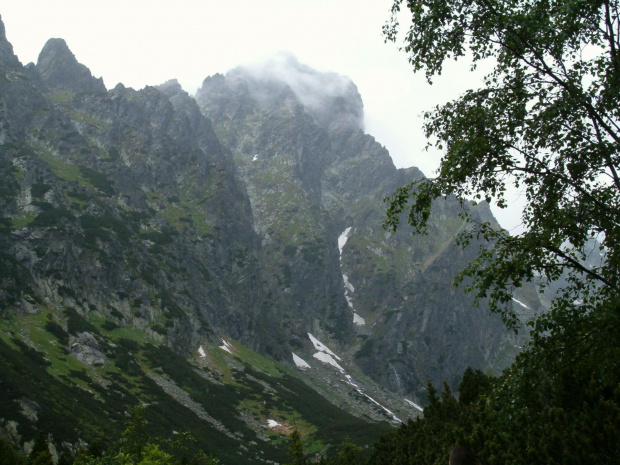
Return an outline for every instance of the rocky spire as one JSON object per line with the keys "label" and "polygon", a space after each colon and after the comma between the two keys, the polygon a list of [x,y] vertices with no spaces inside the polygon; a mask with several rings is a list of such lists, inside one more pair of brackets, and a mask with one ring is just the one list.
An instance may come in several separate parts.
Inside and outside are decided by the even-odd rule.
{"label": "rocky spire", "polygon": [[102,78],[94,78],[88,68],[78,62],[63,39],[54,38],[48,40],[41,52],[38,58],[36,68],[44,82],[49,86],[53,88],[61,88],[75,92],[106,92]]}
{"label": "rocky spire", "polygon": [[11,69],[20,68],[21,64],[18,59],[14,54],[12,45],[8,41],[6,37],[5,28],[0,15],[0,70],[9,70]]}

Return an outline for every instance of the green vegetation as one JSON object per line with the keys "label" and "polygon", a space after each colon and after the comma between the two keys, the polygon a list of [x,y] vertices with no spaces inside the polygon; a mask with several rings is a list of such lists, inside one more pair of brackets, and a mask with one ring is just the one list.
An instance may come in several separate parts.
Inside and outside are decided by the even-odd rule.
{"label": "green vegetation", "polygon": [[18,451],[16,447],[7,440],[4,436],[0,436],[0,465],[27,465],[27,461],[25,457]]}
{"label": "green vegetation", "polygon": [[[424,0],[412,2],[395,1],[392,20],[384,29],[387,39],[397,40],[399,11],[405,7],[411,18],[404,48],[415,71],[424,70],[429,81],[442,71],[444,60],[469,54],[475,63],[490,57],[494,67],[479,90],[470,90],[459,98],[426,114],[426,132],[444,153],[437,177],[414,182],[397,190],[390,199],[386,227],[395,231],[404,212],[416,233],[428,232],[435,198],[454,194],[467,208],[466,198],[495,202],[504,209],[508,203],[506,193],[509,186],[524,190],[527,203],[522,215],[523,232],[512,235],[490,223],[476,220],[470,209],[464,208],[461,216],[470,224],[456,235],[456,242],[464,248],[481,239],[487,244],[457,278],[479,299],[486,299],[509,327],[517,329],[519,322],[511,302],[514,290],[531,281],[543,288],[565,279],[548,311],[528,322],[533,340],[501,376],[485,385],[477,402],[455,401],[446,387],[439,401],[429,389],[430,404],[423,420],[406,426],[377,445],[376,463],[391,463],[395,456],[412,463],[445,463],[450,446],[463,442],[473,447],[482,463],[524,464],[537,463],[616,463],[620,438],[620,342],[617,337],[620,326],[620,230],[617,226],[620,209],[620,112],[616,97],[620,91],[620,3],[616,0],[564,1],[531,0],[499,1]],[[600,260],[586,264],[588,258],[600,255]]]}
{"label": "green vegetation", "polygon": [[114,194],[113,183],[103,174],[93,169],[83,166],[72,165],[61,159],[55,157],[41,149],[37,150],[37,156],[44,161],[48,163],[54,174],[60,178],[70,181],[76,181],[85,186],[96,189],[109,196]]}
{"label": "green vegetation", "polygon": [[96,119],[84,112],[80,111],[73,110],[70,114],[71,120],[78,122],[84,122],[95,126],[100,129],[106,129],[109,125],[109,123],[101,120]]}
{"label": "green vegetation", "polygon": [[160,196],[152,193],[149,197],[163,204],[163,216],[173,225],[179,230],[183,230],[190,225],[194,227],[197,233],[201,235],[208,235],[212,233],[212,227],[209,223],[209,216],[206,212],[204,204],[212,194],[210,184],[214,182],[212,176],[199,182],[206,184],[204,188],[199,194],[192,192],[192,188],[187,187],[179,191],[179,196],[172,196],[165,200]]}
{"label": "green vegetation", "polygon": [[[369,446],[379,434],[389,429],[388,424],[372,425],[336,408],[296,377],[296,373],[252,351],[235,341],[230,341],[235,356],[215,346],[204,344],[210,369],[188,361],[165,346],[159,346],[141,330],[130,327],[109,326],[109,319],[99,317],[87,319],[72,308],[66,306],[63,311],[44,308],[38,313],[21,317],[12,316],[0,320],[0,357],[1,395],[6,398],[35,400],[38,405],[36,426],[26,420],[20,403],[1,403],[0,417],[14,419],[20,423],[19,431],[24,440],[34,439],[40,430],[51,432],[57,447],[61,441],[75,442],[79,438],[86,440],[90,448],[77,460],[111,460],[123,446],[124,439],[117,441],[129,407],[146,404],[143,414],[146,422],[144,444],[158,445],[157,453],[163,452],[178,460],[179,455],[172,451],[168,442],[158,438],[169,437],[169,431],[189,431],[196,439],[187,449],[192,455],[202,450],[214,453],[226,463],[253,463],[254,453],[243,452],[240,446],[256,441],[262,456],[281,462],[285,461],[288,442],[284,434],[266,430],[268,442],[263,442],[241,417],[240,412],[246,412],[265,425],[268,418],[277,418],[289,425],[297,425],[302,435],[306,454],[324,453],[348,435],[358,444]],[[237,437],[230,437],[196,416],[163,391],[152,376],[174,383]],[[86,366],[71,353],[69,338],[85,331],[92,333],[109,361],[102,365]],[[105,455],[96,456],[97,450]]]}
{"label": "green vegetation", "polygon": [[97,216],[89,214],[85,214],[80,217],[80,222],[85,234],[86,242],[89,246],[97,248],[97,239],[104,241],[109,241],[113,236],[123,245],[128,246],[134,234],[132,227],[136,226],[120,219],[108,212]]}
{"label": "green vegetation", "polygon": [[108,179],[105,175],[93,169],[84,166],[80,166],[79,170],[81,174],[90,184],[98,189],[105,194],[110,196],[114,194],[113,182]]}
{"label": "green vegetation", "polygon": [[77,166],[66,163],[65,161],[55,157],[49,153],[45,152],[42,148],[37,151],[37,156],[42,160],[48,163],[54,174],[60,178],[73,181],[77,181],[82,183],[86,183],[86,181],[81,174],[79,167]]}
{"label": "green vegetation", "polygon": [[59,104],[68,104],[72,102],[75,95],[73,92],[67,91],[59,91],[49,95],[49,97],[52,101],[53,102]]}

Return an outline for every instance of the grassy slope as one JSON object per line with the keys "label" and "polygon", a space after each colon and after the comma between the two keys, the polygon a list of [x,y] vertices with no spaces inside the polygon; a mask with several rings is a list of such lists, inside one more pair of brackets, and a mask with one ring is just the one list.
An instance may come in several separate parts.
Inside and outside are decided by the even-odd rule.
{"label": "grassy slope", "polygon": [[[360,445],[369,445],[389,426],[385,424],[370,424],[337,408],[306,385],[294,372],[232,341],[234,356],[215,346],[204,345],[208,357],[187,360],[144,336],[142,332],[128,327],[106,330],[105,320],[89,322],[44,308],[39,314],[0,320],[0,396],[4,399],[32,399],[40,406],[35,424],[26,418],[18,401],[0,403],[0,418],[19,422],[18,431],[26,441],[33,438],[37,430],[50,431],[57,443],[64,441],[74,442],[81,438],[89,442],[99,439],[111,441],[118,436],[127,417],[127,408],[138,403],[147,403],[145,417],[149,421],[152,435],[167,437],[174,431],[191,431],[198,440],[198,445],[229,463],[254,463],[258,457],[281,462],[287,459],[288,440],[283,433],[296,426],[302,434],[306,451],[322,453],[348,436]],[[59,323],[66,324],[72,317],[74,332],[90,328],[98,337],[100,347],[108,358],[108,363],[98,366],[84,366],[65,347],[68,337]],[[168,395],[149,377],[149,373],[170,380],[183,390],[211,416],[221,422],[234,437],[223,433],[199,418]],[[277,432],[266,428],[267,419],[275,419],[289,429]],[[255,420],[253,428],[241,419],[241,412]],[[256,424],[265,429],[257,433]]]}

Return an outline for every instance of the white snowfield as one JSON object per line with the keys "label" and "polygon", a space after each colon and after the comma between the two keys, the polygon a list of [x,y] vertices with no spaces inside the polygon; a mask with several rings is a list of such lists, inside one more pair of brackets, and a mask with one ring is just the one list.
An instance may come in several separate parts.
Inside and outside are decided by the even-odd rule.
{"label": "white snowfield", "polygon": [[526,309],[530,310],[529,309],[529,307],[527,305],[513,297],[512,300]]}
{"label": "white snowfield", "polygon": [[232,354],[232,352],[231,350],[233,346],[224,339],[222,338],[221,340],[223,344],[224,345],[219,346],[219,348],[228,352]]}
{"label": "white snowfield", "polygon": [[292,353],[293,360],[297,367],[301,370],[305,370],[311,368],[311,366],[304,360],[300,357],[298,356],[294,353]]}
{"label": "white snowfield", "polygon": [[323,352],[318,352],[313,355],[313,357],[325,363],[332,365],[343,373],[344,373],[344,369],[337,363],[331,355]]}
{"label": "white snowfield", "polygon": [[307,333],[316,350],[320,351],[318,352],[323,352],[332,356],[338,360],[342,359],[338,356],[328,348],[321,342],[310,333]]}
{"label": "white snowfield", "polygon": [[348,276],[347,276],[343,274],[343,278],[345,289],[349,290],[350,292],[354,292],[355,290],[354,286],[349,282]]}
{"label": "white snowfield", "polygon": [[281,424],[276,421],[272,419],[268,419],[267,421],[268,423],[268,427],[270,428],[274,428],[278,426],[281,426]]}
{"label": "white snowfield", "polygon": [[[344,295],[349,307],[353,310],[353,323],[359,326],[365,326],[365,319],[358,315],[355,310],[353,304],[351,294],[355,293],[355,288],[350,282],[348,276],[343,273],[342,274],[344,285]],[[340,256],[341,268],[342,266],[342,257],[343,249],[348,240],[350,231],[351,231],[352,227],[348,227],[341,234],[338,239],[338,245]]]}
{"label": "white snowfield", "polygon": [[353,380],[351,376],[347,374],[343,368],[334,359],[334,357],[340,360],[342,359],[334,353],[324,344],[313,336],[312,334],[308,333],[308,336],[318,352],[313,355],[313,357],[338,369],[344,376],[347,383],[357,390],[358,393],[364,396],[381,408],[397,422],[402,422],[394,413],[382,405],[363,391]]}
{"label": "white snowfield", "polygon": [[417,409],[421,412],[423,412],[423,408],[421,407],[417,404],[407,399],[404,399],[406,403],[407,403]]}
{"label": "white snowfield", "polygon": [[200,357],[205,358],[206,356],[206,354],[202,346],[203,345],[201,345],[198,350],[198,352],[200,356]]}
{"label": "white snowfield", "polygon": [[338,241],[338,245],[340,256],[342,256],[342,252],[345,245],[348,239],[348,235],[350,231],[353,228],[349,227],[344,230],[344,232],[339,236]]}

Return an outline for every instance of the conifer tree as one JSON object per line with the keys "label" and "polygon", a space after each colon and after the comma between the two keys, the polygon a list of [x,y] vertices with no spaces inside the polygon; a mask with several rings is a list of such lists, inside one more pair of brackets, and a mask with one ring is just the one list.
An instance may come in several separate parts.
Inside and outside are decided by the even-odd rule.
{"label": "conifer tree", "polygon": [[301,435],[296,427],[290,435],[289,454],[293,461],[288,465],[306,465],[306,461],[301,437]]}
{"label": "conifer tree", "polygon": [[29,465],[54,465],[53,459],[49,449],[49,446],[47,441],[46,436],[41,430],[37,435],[34,443],[33,448],[29,456]]}

